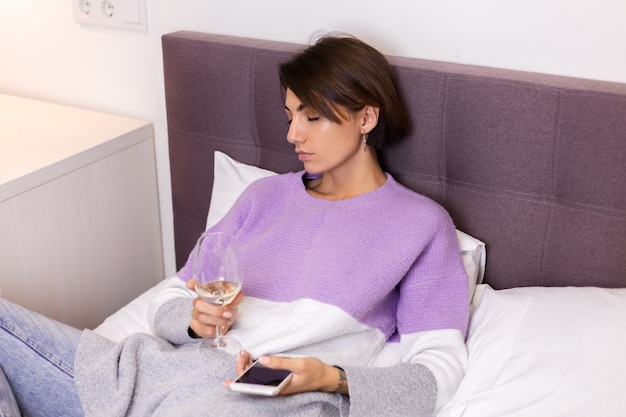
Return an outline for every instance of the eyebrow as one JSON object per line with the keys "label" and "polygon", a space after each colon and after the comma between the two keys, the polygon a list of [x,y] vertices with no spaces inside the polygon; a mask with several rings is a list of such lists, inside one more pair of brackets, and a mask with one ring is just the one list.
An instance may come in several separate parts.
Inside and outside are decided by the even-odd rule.
{"label": "eyebrow", "polygon": [[[301,104],[297,107],[296,111],[299,112],[303,111],[306,107],[303,103],[299,103]],[[291,112],[291,108],[290,110],[285,104],[285,110],[286,110]]]}

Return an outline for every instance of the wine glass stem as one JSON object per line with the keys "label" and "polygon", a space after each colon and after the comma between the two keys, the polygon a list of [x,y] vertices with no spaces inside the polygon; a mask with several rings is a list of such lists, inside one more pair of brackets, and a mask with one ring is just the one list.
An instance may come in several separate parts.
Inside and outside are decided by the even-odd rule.
{"label": "wine glass stem", "polygon": [[215,347],[223,347],[227,344],[222,340],[222,337],[219,326],[216,326],[216,335],[214,340],[212,344]]}

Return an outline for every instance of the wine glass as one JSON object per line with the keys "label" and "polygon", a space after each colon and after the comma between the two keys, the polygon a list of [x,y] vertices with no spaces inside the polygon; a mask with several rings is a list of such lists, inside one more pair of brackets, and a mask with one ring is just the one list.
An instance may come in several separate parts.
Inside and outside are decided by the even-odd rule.
{"label": "wine glass", "polygon": [[[203,233],[196,245],[193,261],[193,268],[192,277],[196,280],[195,287],[196,293],[206,301],[214,305],[223,306],[229,304],[237,295],[241,289],[243,281],[239,252],[239,248],[236,237],[230,234],[221,232]],[[208,346],[215,348],[233,348],[240,349],[239,344],[235,339],[221,335],[219,326],[216,326],[216,336]],[[199,346],[203,347],[204,343]]]}

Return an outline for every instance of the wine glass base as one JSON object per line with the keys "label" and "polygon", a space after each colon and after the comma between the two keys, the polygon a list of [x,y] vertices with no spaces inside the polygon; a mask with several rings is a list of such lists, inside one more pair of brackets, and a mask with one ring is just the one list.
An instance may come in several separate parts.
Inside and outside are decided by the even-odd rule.
{"label": "wine glass base", "polygon": [[232,355],[237,355],[242,349],[242,345],[235,339],[227,336],[223,336],[218,339],[208,339],[203,341],[198,344],[198,349],[212,349],[216,350],[223,351]]}
{"label": "wine glass base", "polygon": [[211,342],[210,346],[213,348],[223,348],[227,347],[227,343],[221,338],[219,339],[215,339]]}

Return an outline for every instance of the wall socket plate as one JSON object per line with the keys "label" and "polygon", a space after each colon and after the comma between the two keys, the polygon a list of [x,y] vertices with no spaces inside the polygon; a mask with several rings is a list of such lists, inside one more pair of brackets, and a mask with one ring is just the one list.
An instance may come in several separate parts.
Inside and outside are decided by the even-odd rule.
{"label": "wall socket plate", "polygon": [[81,24],[93,25],[121,29],[137,31],[147,31],[147,23],[146,0],[71,0],[74,14],[74,20]]}

